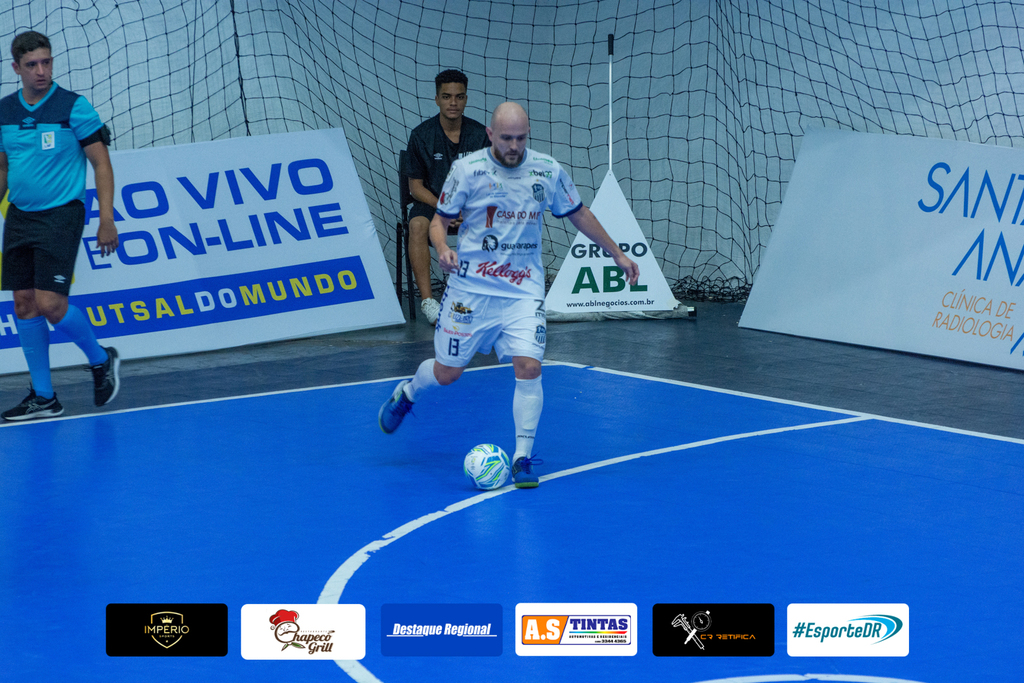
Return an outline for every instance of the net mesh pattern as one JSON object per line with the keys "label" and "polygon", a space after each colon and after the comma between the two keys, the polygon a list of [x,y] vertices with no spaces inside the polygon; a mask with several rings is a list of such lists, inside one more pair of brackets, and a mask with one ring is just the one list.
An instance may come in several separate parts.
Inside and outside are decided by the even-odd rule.
{"label": "net mesh pattern", "polygon": [[[614,174],[678,299],[732,301],[745,299],[777,218],[804,131],[813,127],[942,138],[1008,146],[1023,146],[1024,74],[1021,31],[1024,5],[1006,0],[985,0],[956,6],[912,1],[636,0],[260,0],[98,0],[92,3],[18,0],[0,10],[0,26],[43,31],[53,40],[57,82],[88,97],[113,130],[115,150],[334,127],[344,129],[387,258],[393,270],[398,215],[397,160],[413,126],[435,113],[433,78],[440,70],[457,67],[469,75],[468,115],[487,124],[490,110],[506,99],[523,103],[531,118],[531,146],[562,161],[589,204],[609,169],[609,34],[615,35],[611,109]],[[548,217],[543,251],[550,280],[575,237],[570,224]],[[17,87],[16,75],[9,68],[1,81],[5,95]]]}

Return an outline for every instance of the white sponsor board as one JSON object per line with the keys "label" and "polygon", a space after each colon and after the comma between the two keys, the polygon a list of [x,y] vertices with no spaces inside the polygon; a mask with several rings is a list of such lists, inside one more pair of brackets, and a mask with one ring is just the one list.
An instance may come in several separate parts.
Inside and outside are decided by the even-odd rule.
{"label": "white sponsor board", "polygon": [[739,324],[744,327],[1024,369],[1024,296],[1020,287],[1024,278],[1024,188],[1020,151],[1002,147],[911,137],[817,130],[806,133],[781,211]]}
{"label": "white sponsor board", "polygon": [[905,604],[790,604],[787,609],[787,653],[794,657],[906,657],[909,653],[909,607]]}
{"label": "white sponsor board", "polygon": [[[405,322],[343,132],[339,129],[230,139],[221,141],[111,153],[116,182],[115,219],[122,245],[112,257],[100,257],[95,240],[99,214],[90,174],[86,223],[70,299],[87,314],[102,344],[116,346],[123,358],[178,354]],[[18,341],[10,291],[0,294],[0,372],[14,372],[26,369]],[[85,363],[81,352],[59,333],[51,333],[51,358],[54,366]]]}
{"label": "white sponsor board", "polygon": [[248,660],[357,660],[365,657],[365,607],[357,604],[301,604],[245,604],[241,610],[241,656]]}
{"label": "white sponsor board", "polygon": [[516,607],[516,654],[522,656],[634,656],[637,652],[637,606],[632,603],[519,603]]}
{"label": "white sponsor board", "polygon": [[672,294],[659,265],[628,204],[614,175],[609,170],[590,208],[610,236],[639,267],[640,277],[636,285],[630,285],[611,257],[579,231],[546,297],[546,310],[564,313],[603,313],[617,311],[658,311],[673,310],[679,303]]}

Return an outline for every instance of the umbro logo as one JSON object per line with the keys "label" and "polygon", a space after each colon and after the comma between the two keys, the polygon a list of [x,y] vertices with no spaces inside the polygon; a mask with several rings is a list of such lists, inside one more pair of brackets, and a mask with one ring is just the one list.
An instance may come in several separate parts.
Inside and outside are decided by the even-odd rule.
{"label": "umbro logo", "polygon": [[54,280],[59,283],[63,283],[66,282],[66,277],[62,275],[54,275]]}
{"label": "umbro logo", "polygon": [[442,153],[438,152],[436,152],[433,157],[435,161],[440,161],[444,159],[444,157]]}
{"label": "umbro logo", "polygon": [[20,127],[22,130],[27,129],[36,129],[36,120],[32,117],[26,117],[21,123]]}

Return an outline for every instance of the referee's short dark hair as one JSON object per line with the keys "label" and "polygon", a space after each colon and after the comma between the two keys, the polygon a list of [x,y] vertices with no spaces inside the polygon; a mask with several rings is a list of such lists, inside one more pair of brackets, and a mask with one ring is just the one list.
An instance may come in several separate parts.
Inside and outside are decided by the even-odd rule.
{"label": "referee's short dark hair", "polygon": [[443,84],[450,83],[458,83],[468,88],[468,77],[461,71],[454,69],[449,69],[441,72],[435,77],[436,94],[440,93]]}
{"label": "referee's short dark hair", "polygon": [[52,51],[51,44],[48,38],[44,34],[34,31],[26,31],[16,36],[12,42],[11,47],[11,53],[15,62],[20,64],[20,59],[27,53],[39,49],[44,48]]}

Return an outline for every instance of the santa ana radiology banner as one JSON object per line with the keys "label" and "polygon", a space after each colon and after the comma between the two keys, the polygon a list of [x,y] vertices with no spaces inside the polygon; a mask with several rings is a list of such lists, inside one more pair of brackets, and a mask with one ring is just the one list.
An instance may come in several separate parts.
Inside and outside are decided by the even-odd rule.
{"label": "santa ana radiology banner", "polygon": [[1024,153],[1004,147],[910,137],[819,130],[806,133],[785,200],[739,325],[745,327],[951,358],[1013,368],[1024,368],[1024,295]]}
{"label": "santa ana radiology banner", "polygon": [[[101,258],[94,239],[99,217],[94,189],[88,192],[86,229],[76,266],[71,298],[87,315],[103,345],[115,345],[125,358],[176,354],[400,323],[404,321],[369,211],[341,129],[240,138],[186,145],[111,153],[116,182],[115,217],[121,244],[114,256]],[[0,367],[4,373],[24,370],[10,292],[4,292],[0,301]],[[85,363],[81,353],[59,333],[51,332],[53,365]]]}

